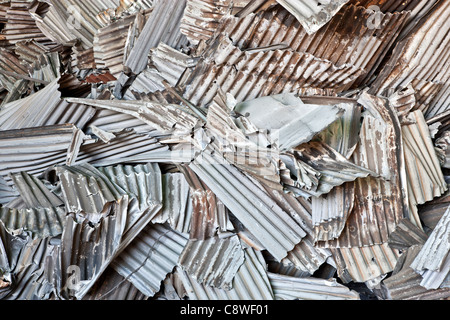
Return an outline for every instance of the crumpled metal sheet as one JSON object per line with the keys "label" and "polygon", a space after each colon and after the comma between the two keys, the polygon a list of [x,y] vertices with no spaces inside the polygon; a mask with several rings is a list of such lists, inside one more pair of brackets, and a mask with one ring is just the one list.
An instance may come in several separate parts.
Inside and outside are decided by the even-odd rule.
{"label": "crumpled metal sheet", "polygon": [[276,0],[280,4],[295,16],[309,34],[313,34],[329,22],[331,19],[349,0],[328,1],[320,1],[312,0],[314,1],[294,0]]}

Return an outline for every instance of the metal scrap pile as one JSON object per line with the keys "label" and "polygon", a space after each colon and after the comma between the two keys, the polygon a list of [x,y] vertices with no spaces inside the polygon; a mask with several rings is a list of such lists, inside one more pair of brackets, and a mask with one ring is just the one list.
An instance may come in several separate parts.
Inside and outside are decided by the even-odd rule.
{"label": "metal scrap pile", "polygon": [[450,0],[319,0],[3,0],[0,4],[1,35],[0,40],[0,299],[184,300],[405,299],[449,299],[450,295],[450,65]]}

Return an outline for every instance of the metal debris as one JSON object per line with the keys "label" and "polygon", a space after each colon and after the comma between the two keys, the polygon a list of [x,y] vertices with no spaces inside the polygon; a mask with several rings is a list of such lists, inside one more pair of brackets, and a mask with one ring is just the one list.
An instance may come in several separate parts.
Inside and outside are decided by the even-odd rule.
{"label": "metal debris", "polygon": [[3,0],[0,7],[0,300],[364,300],[450,299],[450,126],[449,1],[316,0],[102,0]]}

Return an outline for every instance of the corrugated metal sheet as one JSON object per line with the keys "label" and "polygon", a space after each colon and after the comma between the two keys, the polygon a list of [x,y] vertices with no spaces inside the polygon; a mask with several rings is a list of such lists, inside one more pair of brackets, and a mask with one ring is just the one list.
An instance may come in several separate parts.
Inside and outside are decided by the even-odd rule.
{"label": "corrugated metal sheet", "polygon": [[282,44],[297,52],[305,52],[323,60],[329,61],[336,66],[351,65],[360,70],[364,70],[364,77],[359,79],[358,84],[368,79],[375,71],[408,18],[408,13],[404,12],[392,14],[380,14],[380,24],[375,26],[373,22],[374,12],[358,6],[346,5],[334,17],[328,24],[314,34],[309,35],[297,20],[285,9],[268,10],[259,14],[251,14],[243,18],[230,17],[223,20],[216,33],[228,34],[235,45],[244,50]]}
{"label": "corrugated metal sheet", "polygon": [[395,231],[391,233],[388,242],[390,247],[400,250],[404,250],[412,246],[417,245],[422,245],[426,242],[428,237],[426,233],[420,228],[407,219],[403,219],[397,226]]}
{"label": "corrugated metal sheet", "polygon": [[86,123],[93,117],[95,111],[92,107],[69,103],[61,98],[61,93],[59,90],[59,78],[58,78],[41,90],[36,93],[22,99],[5,104],[0,112],[0,129],[5,130],[21,129],[23,128],[45,126],[64,124],[71,123],[82,129]]}
{"label": "corrugated metal sheet", "polygon": [[130,282],[120,275],[112,268],[108,267],[106,271],[102,275],[91,289],[83,298],[83,300],[106,301],[104,300],[115,301],[147,300],[148,298],[143,294]]}
{"label": "corrugated metal sheet", "polygon": [[80,147],[78,155],[73,164],[89,163],[97,167],[100,166],[108,166],[118,164],[122,162],[128,162],[132,163],[136,162],[140,163],[153,162],[151,158],[155,155],[157,157],[165,156],[167,160],[170,160],[170,151],[168,147],[162,144],[156,139],[144,134],[138,134],[130,130],[124,130],[123,132],[117,133],[115,138],[105,144],[101,139],[93,143],[86,143]]}
{"label": "corrugated metal sheet", "polygon": [[332,18],[349,0],[327,1],[323,2],[315,0],[311,1],[299,0],[275,0],[297,18],[309,34],[313,34],[329,22]]}
{"label": "corrugated metal sheet", "polygon": [[15,199],[21,195],[11,186],[9,185],[8,184],[2,176],[0,176],[0,204],[4,205]]}
{"label": "corrugated metal sheet", "polygon": [[[86,219],[70,215],[67,219],[62,237],[60,252],[61,284],[57,289],[60,296],[66,299],[74,298],[82,299],[97,280],[114,259],[118,252],[122,236],[125,229],[127,212],[120,203],[116,203],[109,207],[108,210],[98,222],[94,223]],[[79,282],[75,283],[71,282],[74,270]],[[127,196],[121,199],[122,203],[128,203]],[[65,285],[70,283],[74,284],[73,286]]]}
{"label": "corrugated metal sheet", "polygon": [[234,229],[229,220],[228,210],[216,196],[198,177],[188,166],[183,166],[180,170],[182,171],[190,187],[190,204],[192,207],[192,213],[190,223],[190,240],[206,240],[218,236],[220,237],[222,233],[226,233]]}
{"label": "corrugated metal sheet", "polygon": [[171,228],[180,233],[189,234],[191,227],[191,223],[193,211],[193,207],[190,188],[183,173],[169,173],[162,176],[163,194],[163,207],[156,217],[152,219],[152,223],[168,223],[171,227]]}
{"label": "corrugated metal sheet", "polygon": [[66,217],[66,210],[62,207],[41,208],[19,209],[3,207],[0,210],[0,218],[8,232],[16,232],[22,229],[27,232],[31,233],[33,239],[44,239],[49,237],[53,237],[61,235],[63,231]]}
{"label": "corrugated metal sheet", "polygon": [[382,282],[382,287],[385,288],[386,294],[386,299],[399,300],[433,300],[448,299],[450,296],[450,288],[431,289],[427,289],[420,284],[422,279],[422,277],[411,268],[410,265],[422,248],[420,245],[416,245],[409,248],[402,256],[396,268],[392,276]]}
{"label": "corrugated metal sheet", "polygon": [[120,187],[113,182],[102,172],[88,164],[84,164],[79,166],[60,166],[55,168],[55,172],[59,179],[66,208],[68,212],[75,213],[83,212],[88,215],[96,215],[102,212],[106,203],[120,199],[122,195],[127,194]]}
{"label": "corrugated metal sheet", "polygon": [[311,275],[315,273],[325,262],[327,258],[331,256],[331,252],[327,249],[319,248],[314,245],[314,235],[311,203],[301,198],[296,198],[291,194],[266,188],[267,191],[280,207],[284,209],[300,225],[307,233],[306,237],[289,252],[288,253],[287,257],[280,261],[283,266],[292,266],[304,273]]}
{"label": "corrugated metal sheet", "polygon": [[386,244],[363,247],[342,248],[330,249],[336,262],[338,271],[338,275],[341,279],[356,282],[365,282],[377,278],[394,270],[397,261],[400,255],[398,250],[390,248],[388,244]]}
{"label": "corrugated metal sheet", "polygon": [[26,241],[17,258],[17,264],[12,271],[14,275],[14,279],[11,285],[10,290],[3,299],[6,300],[16,300],[20,301],[29,300],[50,300],[53,296],[53,288],[52,278],[48,276],[54,269],[49,270],[47,262],[53,258],[58,251],[58,247],[52,243],[51,239],[47,238],[33,241]]}
{"label": "corrugated metal sheet", "polygon": [[186,4],[186,0],[155,0],[153,4],[153,8],[142,31],[133,48],[128,56],[125,64],[134,74],[138,74],[146,68],[148,61],[148,56],[152,48],[157,47],[161,41],[174,48],[181,48],[187,44],[187,40],[185,36],[180,33],[180,24]]}
{"label": "corrugated metal sheet", "polygon": [[16,0],[6,2],[3,2],[6,6],[4,13],[2,16],[5,27],[3,28],[1,34],[2,36],[1,47],[10,47],[17,43],[17,42],[29,40],[34,40],[44,45],[51,46],[55,44],[42,33],[28,12],[39,14],[45,14],[47,10],[47,4],[38,1]]}
{"label": "corrugated metal sheet", "polygon": [[137,94],[146,94],[165,90],[165,86],[162,82],[166,81],[170,86],[176,86],[181,78],[184,74],[187,68],[191,68],[196,64],[195,60],[191,57],[161,42],[157,47],[151,50],[150,57],[149,67],[139,74],[125,93],[124,98],[132,101]]}
{"label": "corrugated metal sheet", "polygon": [[[328,145],[346,158],[350,159],[359,141],[359,135],[361,119],[361,107],[356,102],[347,101],[338,104],[339,108],[344,109],[344,115],[320,133],[316,138]],[[333,104],[333,99],[330,99],[328,104]],[[325,102],[328,100],[324,97]],[[306,98],[300,97],[304,100]]]}
{"label": "corrugated metal sheet", "polygon": [[130,15],[116,21],[102,28],[98,29],[94,37],[93,44],[95,63],[97,67],[101,67],[108,68],[114,77],[117,79],[124,70],[124,64],[126,57],[126,47],[129,33],[131,27],[138,27],[138,23],[145,18],[139,13],[135,15]]}
{"label": "corrugated metal sheet", "polygon": [[404,88],[410,84],[415,79],[437,83],[443,83],[447,82],[450,76],[449,67],[447,62],[449,54],[447,47],[450,37],[447,32],[450,27],[449,19],[450,11],[450,4],[445,1],[439,1],[424,18],[424,20],[412,29],[410,33],[406,35],[404,39],[397,44],[390,59],[386,64],[377,80],[372,87],[371,92],[384,93],[387,91],[396,91]]}
{"label": "corrugated metal sheet", "polygon": [[347,219],[352,211],[354,206],[354,184],[352,181],[341,186],[336,187],[324,196],[316,197],[312,197],[312,222],[314,226],[314,238],[315,242],[322,241],[327,241],[337,239],[340,235],[345,226]]}
{"label": "corrugated metal sheet", "polygon": [[207,286],[229,290],[233,287],[233,280],[240,267],[244,262],[244,249],[242,248],[238,235],[223,238],[215,237],[204,240],[190,240],[185,247],[178,262],[180,267],[198,282]]}
{"label": "corrugated metal sheet", "polygon": [[[3,71],[0,75],[0,82],[2,86],[9,91],[13,91],[15,83],[16,83],[20,76],[28,76],[28,69],[23,65],[21,63],[17,55],[11,51],[1,47],[0,52],[0,70]],[[18,74],[18,76],[14,76],[11,74]],[[7,73],[3,72],[6,71]]]}
{"label": "corrugated metal sheet", "polygon": [[[195,105],[202,107],[211,103],[219,88],[225,92],[229,92],[240,102],[264,96],[296,91],[301,87],[324,88],[334,89],[339,93],[349,88],[356,79],[363,74],[362,70],[351,65],[343,65],[338,67],[329,61],[318,58],[308,53],[298,52],[291,50],[274,50],[268,49],[252,51],[242,51],[237,47],[233,46],[228,38],[221,37],[217,39],[219,46],[211,46],[218,51],[202,58],[186,82],[185,98]],[[217,58],[212,61],[213,57],[227,58],[219,62]]]}
{"label": "corrugated metal sheet", "polygon": [[73,103],[78,103],[100,108],[116,111],[130,115],[146,123],[155,129],[162,133],[168,134],[176,132],[180,134],[189,133],[199,120],[196,117],[187,112],[179,106],[162,104],[154,102],[114,100],[102,100],[75,98],[68,98],[67,101]]}
{"label": "corrugated metal sheet", "polygon": [[99,13],[109,8],[117,8],[118,4],[118,0],[86,1],[81,5],[77,0],[62,0],[58,1],[50,0],[48,2],[50,6],[48,11],[44,15],[37,13],[32,15],[36,24],[43,34],[53,41],[60,44],[67,44],[75,42],[79,40],[84,49],[92,48],[95,32],[100,28],[105,26],[102,20],[96,17]]}
{"label": "corrugated metal sheet", "polygon": [[199,43],[201,40],[205,41],[211,38],[216,30],[220,20],[225,16],[232,13],[233,9],[236,11],[245,7],[245,6],[252,1],[246,0],[197,0],[187,0],[186,6],[182,20],[180,29],[182,34],[186,35],[190,42],[195,45]]}
{"label": "corrugated metal sheet", "polygon": [[76,127],[72,125],[59,125],[55,126],[39,127],[17,130],[0,131],[0,174],[9,184],[13,183],[8,175],[12,173],[26,172],[32,175],[37,175],[42,173],[50,167],[58,164],[62,165],[65,164],[68,157],[68,150],[71,145],[78,131]]}
{"label": "corrugated metal sheet", "polygon": [[136,198],[138,201],[138,205],[139,211],[144,211],[148,208],[161,205],[162,199],[162,178],[160,169],[157,164],[147,164],[134,166],[128,165],[118,165],[116,166],[99,168],[99,171],[106,175],[110,181],[124,190],[130,198]]}
{"label": "corrugated metal sheet", "polygon": [[112,267],[121,275],[127,279],[138,289],[144,294],[152,298],[160,289],[161,284],[168,274],[171,273],[176,266],[180,256],[188,240],[188,236],[177,232],[165,225],[149,224],[133,241],[113,262]]}
{"label": "corrugated metal sheet", "polygon": [[355,164],[369,169],[379,174],[381,178],[371,177],[355,180],[355,203],[354,208],[340,237],[336,240],[327,242],[327,246],[354,247],[371,246],[375,244],[381,245],[387,243],[389,234],[394,231],[397,224],[402,218],[408,218],[418,220],[410,216],[407,191],[406,174],[403,156],[400,124],[394,110],[385,100],[371,96],[363,94],[359,102],[371,112],[365,116],[361,131],[361,141],[353,157]]}
{"label": "corrugated metal sheet", "polygon": [[315,278],[296,278],[272,273],[268,273],[270,283],[273,289],[276,300],[360,300],[359,294],[336,282],[336,280],[327,280]]}
{"label": "corrugated metal sheet", "polygon": [[10,175],[14,184],[14,186],[18,191],[21,198],[25,205],[27,209],[38,208],[45,208],[58,207],[64,204],[62,200],[48,189],[43,182],[35,177],[30,175],[25,172],[21,172],[19,173]]}
{"label": "corrugated metal sheet", "polygon": [[318,189],[316,190],[316,194],[320,195],[329,193],[334,187],[342,185],[346,182],[370,176],[377,177],[378,174],[364,166],[353,163],[324,143],[312,141],[294,148],[296,158],[307,164],[320,173]]}
{"label": "corrugated metal sheet", "polygon": [[[315,135],[323,130],[343,115],[343,109],[338,105],[313,105],[303,103],[301,99],[292,94],[282,94],[268,97],[263,97],[249,101],[245,101],[236,105],[234,111],[246,116],[249,121],[258,128],[269,130],[273,136],[273,140],[282,151],[289,150],[303,143],[310,141]],[[318,117],[319,113],[323,116]]]}
{"label": "corrugated metal sheet", "polygon": [[109,132],[120,132],[125,129],[133,129],[137,133],[149,133],[156,130],[154,128],[145,123],[145,122],[130,115],[122,113],[115,111],[104,109],[97,109],[94,116],[92,118],[86,125],[89,134],[89,127],[96,127],[102,130]]}
{"label": "corrugated metal sheet", "polygon": [[450,225],[449,221],[450,217],[450,208],[446,212],[442,217],[436,226],[421,250],[411,264],[411,268],[422,274],[423,280],[420,284],[428,289],[437,289],[442,283],[450,272],[449,251],[450,253]]}
{"label": "corrugated metal sheet", "polygon": [[306,234],[302,227],[299,225],[262,190],[251,180],[233,166],[226,163],[226,160],[218,158],[216,155],[211,156],[204,153],[201,158],[190,164],[190,168],[200,177],[225,205],[264,246],[276,259],[280,260],[286,257],[287,253],[293,249],[295,245],[299,243]]}
{"label": "corrugated metal sheet", "polygon": [[237,273],[233,283],[233,287],[230,291],[206,286],[199,283],[185,272],[177,268],[177,273],[181,280],[187,295],[190,300],[233,300],[237,301],[254,300],[273,300],[274,296],[262,254],[252,249],[245,249],[245,261]]}
{"label": "corrugated metal sheet", "polygon": [[405,155],[405,159],[408,182],[409,200],[415,204],[422,204],[444,194],[448,189],[435,149],[431,136],[429,128],[421,111],[410,112],[409,119],[415,124],[407,125],[402,127],[402,136]]}

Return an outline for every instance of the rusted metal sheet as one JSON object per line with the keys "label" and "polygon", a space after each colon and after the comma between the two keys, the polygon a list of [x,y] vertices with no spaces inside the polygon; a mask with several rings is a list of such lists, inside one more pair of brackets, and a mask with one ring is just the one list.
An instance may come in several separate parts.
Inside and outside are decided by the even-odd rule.
{"label": "rusted metal sheet", "polygon": [[217,39],[217,50],[201,60],[191,74],[186,83],[185,97],[194,104],[202,107],[208,105],[216,94],[218,89],[231,93],[240,102],[264,96],[273,95],[295,91],[302,87],[325,87],[332,88],[339,92],[347,90],[357,78],[363,74],[361,69],[351,65],[346,64],[338,67],[331,62],[314,56],[308,53],[298,52],[291,50],[274,50],[268,49],[249,51],[243,51],[233,45],[229,39],[224,37]]}

